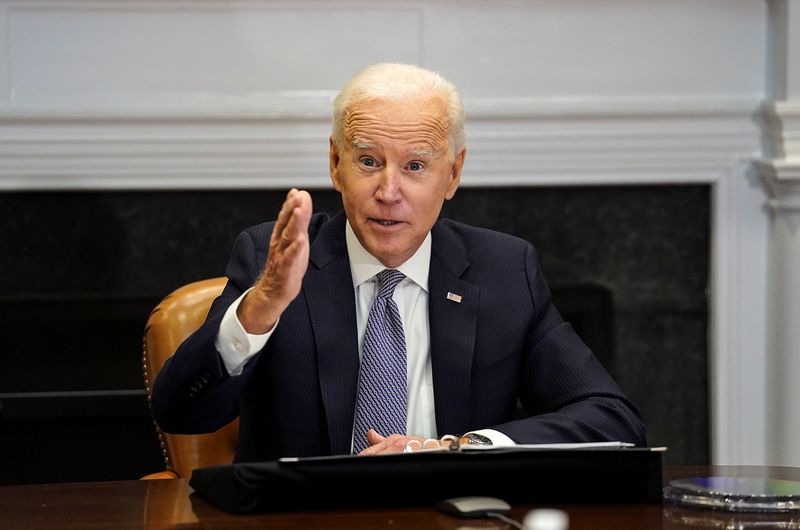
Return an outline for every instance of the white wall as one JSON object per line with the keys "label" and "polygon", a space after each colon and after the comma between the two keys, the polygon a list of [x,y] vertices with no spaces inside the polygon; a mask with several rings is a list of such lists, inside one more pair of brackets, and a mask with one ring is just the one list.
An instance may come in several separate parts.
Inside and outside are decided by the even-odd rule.
{"label": "white wall", "polygon": [[312,1],[304,2],[254,1],[0,0],[0,154],[0,189],[204,187],[327,185],[325,149],[331,98],[351,75],[368,63],[387,60],[416,62],[441,71],[461,88],[469,115],[470,155],[465,185],[501,184],[529,179],[612,180],[631,170],[663,171],[668,179],[709,181],[738,154],[752,155],[758,132],[749,119],[764,91],[766,11],[761,1],[554,1]]}
{"label": "white wall", "polygon": [[767,87],[767,4],[760,0],[499,0],[341,0],[337,1],[217,0],[0,0],[0,190],[327,186],[327,138],[332,97],[344,81],[364,65],[378,61],[408,61],[439,70],[461,88],[468,117],[468,157],[464,186],[703,182],[713,185],[712,329],[711,334],[713,460],[718,463],[754,464],[767,462],[766,391],[766,315],[769,218],[764,208],[765,194],[749,163],[761,153],[758,120]]}

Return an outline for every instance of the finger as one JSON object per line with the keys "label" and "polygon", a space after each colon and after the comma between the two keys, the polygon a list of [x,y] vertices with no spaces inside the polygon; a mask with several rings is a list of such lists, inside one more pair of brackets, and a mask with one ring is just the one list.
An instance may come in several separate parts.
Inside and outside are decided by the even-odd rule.
{"label": "finger", "polygon": [[294,203],[295,205],[287,222],[287,226],[285,231],[290,239],[296,238],[303,234],[307,233],[312,210],[310,195],[304,191],[300,191],[294,197]]}
{"label": "finger", "polygon": [[379,448],[376,444],[375,446],[370,446],[366,448],[359,453],[358,452],[358,456],[371,456],[379,453]]}
{"label": "finger", "polygon": [[367,453],[365,449],[365,454],[375,455],[380,454],[393,454],[406,452],[410,452],[414,450],[419,450],[423,448],[423,439],[419,437],[411,437],[404,435],[395,434],[385,437],[381,437],[381,442],[370,447]]}
{"label": "finger", "polygon": [[297,190],[293,188],[288,192],[279,212],[276,225],[279,228],[283,228],[286,224],[291,213],[297,204],[296,196]]}
{"label": "finger", "polygon": [[307,232],[307,225],[303,227],[303,221],[301,209],[296,206],[291,212],[286,225],[281,236],[281,240],[287,244],[289,244],[299,238]]}
{"label": "finger", "polygon": [[377,455],[386,452],[386,446],[385,442],[381,442],[374,445],[369,446],[360,452],[359,455],[364,456],[368,456]]}
{"label": "finger", "polygon": [[274,250],[280,252],[293,243],[297,239],[305,240],[307,237],[308,228],[312,211],[311,196],[305,191],[298,191],[293,189],[285,204],[285,209],[281,211],[282,216],[276,226],[272,242]]}
{"label": "finger", "polygon": [[382,442],[386,440],[386,438],[380,434],[374,429],[369,429],[366,434],[367,440],[369,445],[374,445]]}
{"label": "finger", "polygon": [[306,220],[310,219],[313,209],[313,202],[311,196],[307,191],[303,190],[299,190],[296,195],[297,196],[298,206],[301,208],[304,219]]}
{"label": "finger", "polygon": [[427,438],[429,439],[425,439],[422,443],[422,448],[425,449],[433,449],[438,448],[440,447],[439,440],[437,439]]}
{"label": "finger", "polygon": [[308,221],[306,220],[302,229],[298,228],[303,222],[299,213],[295,213],[290,220],[289,224],[283,232],[278,245],[275,251],[276,256],[281,256],[281,261],[286,262],[290,262],[294,261],[309,251]]}
{"label": "finger", "polygon": [[369,429],[365,434],[369,446],[358,454],[361,455],[366,456],[378,454],[385,451],[387,439],[381,435],[374,429]]}
{"label": "finger", "polygon": [[287,193],[287,196],[283,203],[278,215],[271,239],[273,244],[280,242],[287,226],[290,221],[293,212],[297,204],[296,195],[298,191],[294,188]]}
{"label": "finger", "polygon": [[404,452],[410,452],[417,451],[422,449],[422,442],[416,439],[412,439],[405,443]]}

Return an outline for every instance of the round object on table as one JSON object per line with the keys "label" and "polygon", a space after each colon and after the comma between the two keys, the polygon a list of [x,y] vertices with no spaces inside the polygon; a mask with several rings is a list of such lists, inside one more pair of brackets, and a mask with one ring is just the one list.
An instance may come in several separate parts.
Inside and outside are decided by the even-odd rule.
{"label": "round object on table", "polygon": [[719,476],[709,476],[679,479],[670,481],[664,489],[663,494],[664,500],[683,506],[738,512],[800,512],[800,481],[784,480],[780,479]]}

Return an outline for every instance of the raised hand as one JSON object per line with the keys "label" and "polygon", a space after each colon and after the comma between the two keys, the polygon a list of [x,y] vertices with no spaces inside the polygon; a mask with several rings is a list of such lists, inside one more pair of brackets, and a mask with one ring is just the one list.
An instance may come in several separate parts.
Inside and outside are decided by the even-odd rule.
{"label": "raised hand", "polygon": [[292,188],[288,193],[280,212],[269,243],[269,254],[264,268],[253,286],[242,301],[237,310],[237,316],[247,332],[253,334],[264,334],[271,330],[278,318],[300,291],[302,280],[308,265],[309,250],[308,227],[312,211],[312,201],[308,192]]}

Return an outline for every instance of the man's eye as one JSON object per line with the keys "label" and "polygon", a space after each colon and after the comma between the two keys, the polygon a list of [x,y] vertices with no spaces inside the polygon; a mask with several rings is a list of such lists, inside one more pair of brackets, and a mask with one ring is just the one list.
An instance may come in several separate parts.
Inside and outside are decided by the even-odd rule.
{"label": "man's eye", "polygon": [[369,157],[364,157],[360,160],[362,164],[363,165],[367,167],[375,167],[377,164],[375,160]]}
{"label": "man's eye", "polygon": [[423,169],[423,165],[419,162],[410,162],[408,165],[408,169],[411,171],[419,171]]}

